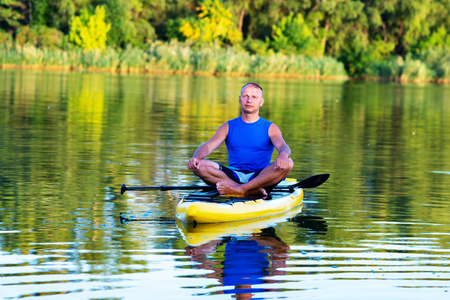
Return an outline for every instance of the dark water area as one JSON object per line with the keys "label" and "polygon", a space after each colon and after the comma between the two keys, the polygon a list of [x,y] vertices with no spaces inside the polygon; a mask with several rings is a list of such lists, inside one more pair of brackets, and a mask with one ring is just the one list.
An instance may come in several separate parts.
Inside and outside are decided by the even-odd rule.
{"label": "dark water area", "polygon": [[[19,70],[0,70],[0,296],[4,299],[186,299],[202,297],[221,299],[421,299],[449,299],[450,291],[450,87],[443,85],[403,85],[391,83],[305,81],[278,79],[172,76],[154,76],[66,73]],[[331,173],[331,178],[317,189],[305,189],[304,205],[285,214],[246,222],[193,226],[175,219],[175,208],[185,191],[129,191],[120,196],[120,185],[142,186],[199,184],[199,180],[187,170],[186,163],[197,147],[211,137],[220,124],[239,115],[239,89],[248,81],[258,82],[264,89],[265,102],[260,115],[277,124],[291,148],[295,167],[289,177],[301,179],[320,173]],[[222,145],[210,158],[226,164],[227,150]],[[137,218],[141,221],[121,221],[121,216]]]}

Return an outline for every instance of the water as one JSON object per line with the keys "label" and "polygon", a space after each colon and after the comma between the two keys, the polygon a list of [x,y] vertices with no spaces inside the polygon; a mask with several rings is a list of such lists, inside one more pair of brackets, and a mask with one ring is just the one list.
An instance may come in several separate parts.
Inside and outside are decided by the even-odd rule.
{"label": "water", "polygon": [[[334,82],[210,77],[116,75],[0,70],[0,296],[4,299],[184,299],[204,297],[218,299],[384,299],[449,299],[450,289],[450,87],[437,85],[405,85],[382,83]],[[239,115],[238,95],[240,87],[248,81],[258,81],[263,87],[265,100],[261,115],[279,125],[291,149],[295,165],[291,177],[302,179],[315,174],[329,172],[331,178],[319,188],[306,190],[303,207],[283,215],[251,222],[197,227],[184,225],[175,219],[175,205],[184,192],[128,192],[121,196],[118,189],[122,183],[132,186],[196,184],[200,182],[186,169],[187,161],[199,144],[207,140],[223,122]],[[221,148],[210,158],[226,163],[226,150]],[[120,221],[120,215],[140,217],[141,221]]]}

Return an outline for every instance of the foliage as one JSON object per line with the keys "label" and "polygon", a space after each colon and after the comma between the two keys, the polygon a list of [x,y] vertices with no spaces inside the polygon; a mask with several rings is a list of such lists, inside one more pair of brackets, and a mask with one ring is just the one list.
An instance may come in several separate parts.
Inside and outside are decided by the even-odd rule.
{"label": "foliage", "polygon": [[173,19],[167,20],[166,24],[165,25],[165,37],[169,40],[184,40],[185,38],[183,34],[180,30],[182,23],[186,20],[177,18],[178,19]]}
{"label": "foliage", "polygon": [[82,48],[87,50],[94,49],[101,49],[105,48],[106,44],[107,34],[111,27],[112,26],[104,21],[105,13],[104,7],[100,6],[97,6],[93,15],[90,14],[86,9],[82,11],[80,16],[73,17],[71,21],[71,26],[69,36],[70,41]]}
{"label": "foliage", "polygon": [[242,32],[245,38],[249,37],[265,41],[267,37],[270,37],[272,33],[272,26],[278,22],[284,17],[288,15],[292,12],[304,14],[305,10],[305,0],[295,1],[271,0],[235,0],[232,8],[235,15],[240,15],[244,13],[242,28]]}
{"label": "foliage", "polygon": [[24,1],[14,0],[0,0],[0,22],[1,28],[8,30],[18,28],[20,25],[20,21],[24,19],[24,10],[25,6],[22,2]]}
{"label": "foliage", "polygon": [[244,48],[252,54],[266,55],[270,55],[274,54],[274,50],[269,48],[269,43],[266,42],[258,39],[252,39],[248,37],[243,43]]}
{"label": "foliage", "polygon": [[11,43],[13,41],[12,36],[12,35],[0,29],[0,44]]}
{"label": "foliage", "polygon": [[424,81],[434,77],[433,71],[429,69],[425,63],[417,59],[415,59],[410,55],[408,55],[402,68],[401,73],[399,80],[402,81]]}
{"label": "foliage", "polygon": [[107,6],[107,18],[111,23],[111,30],[108,35],[109,39],[108,45],[113,46],[118,46],[125,49],[128,44],[135,46],[142,47],[147,43],[153,41],[156,37],[155,29],[146,18],[153,16],[150,12],[151,8],[153,7],[150,0],[134,0],[130,1],[126,0],[112,0],[106,2]]}
{"label": "foliage", "polygon": [[39,25],[34,27],[25,26],[20,28],[17,33],[16,38],[16,42],[22,45],[29,43],[40,47],[41,46],[54,49],[55,48],[59,48],[62,46],[63,38],[63,33],[54,28],[50,28],[42,25]]}
{"label": "foliage", "polygon": [[305,22],[303,16],[299,14],[290,13],[289,15],[281,19],[278,23],[273,25],[273,33],[270,40],[268,40],[269,45],[277,52],[286,53],[292,53],[312,55],[319,55],[323,54],[323,49],[320,49],[320,46]]}
{"label": "foliage", "polygon": [[144,50],[138,48],[134,48],[129,46],[119,54],[120,59],[119,64],[121,72],[130,72],[132,73],[144,70],[146,65],[147,55]]}
{"label": "foliage", "polygon": [[446,48],[444,47],[450,48],[450,36],[444,26],[441,26],[427,38],[420,42],[419,47],[422,51],[425,50],[432,48]]}
{"label": "foliage", "polygon": [[170,73],[174,72],[188,74],[225,74],[229,75],[254,76],[266,75],[292,77],[313,77],[328,76],[345,77],[346,73],[343,64],[332,58],[313,58],[302,55],[284,55],[279,53],[270,56],[252,55],[237,47],[222,48],[217,45],[210,47],[203,47],[194,51],[189,44],[176,41],[165,43],[158,41],[149,44],[146,50],[129,47],[123,51],[107,47],[104,51],[97,50],[85,51],[79,48],[66,51],[41,49],[31,45],[19,46],[1,45],[0,50],[4,55],[0,56],[1,64],[14,64],[26,66],[44,65],[50,67],[59,67],[86,70],[95,70],[102,69],[106,71],[137,72],[165,72]]}
{"label": "foliage", "polygon": [[180,30],[187,41],[201,45],[208,44],[210,45],[217,41],[221,43],[230,44],[236,44],[242,40],[242,36],[233,20],[233,16],[230,10],[226,8],[220,0],[203,0],[197,9],[199,13],[196,18],[188,18],[182,21]]}
{"label": "foliage", "polygon": [[366,78],[382,78],[395,81],[428,81],[433,80],[437,81],[450,79],[450,56],[448,50],[431,49],[424,52],[418,59],[409,54],[404,60],[401,56],[391,56],[383,60],[372,61],[366,64],[365,68],[361,74]]}
{"label": "foliage", "polygon": [[373,60],[365,64],[359,75],[367,79],[373,79],[382,78],[386,80],[398,80],[401,74],[401,66],[403,65],[403,61],[402,57],[396,56],[392,56],[382,60]]}
{"label": "foliage", "polygon": [[[103,40],[88,35],[91,42],[83,42],[81,38],[81,27],[87,28],[87,21],[81,26],[72,24],[76,18],[88,19],[87,15],[92,16],[97,6],[104,6],[104,23],[112,25],[106,36],[106,46],[111,47],[118,53],[129,53],[134,57],[138,52],[129,50],[137,48],[145,52],[157,41],[187,41],[190,45],[214,48],[216,44],[222,47],[232,45],[235,51],[245,49],[247,54],[266,56],[278,53],[282,55],[299,54],[328,57],[341,61],[350,75],[357,77],[371,77],[379,73],[398,80],[405,69],[410,77],[431,76],[436,79],[448,77],[448,61],[444,52],[450,48],[450,0],[322,0],[300,0],[294,1],[272,0],[239,0],[233,1],[211,0],[6,0],[0,0],[0,41],[14,41],[20,45],[30,43],[39,47],[62,48],[67,49],[69,37],[78,46]],[[427,72],[416,60],[422,61],[431,72]],[[210,49],[202,53],[203,57],[211,57]],[[183,53],[188,53],[187,45],[183,44]],[[435,56],[437,52],[442,53],[442,60]],[[401,59],[408,67],[396,63]],[[213,61],[211,69],[217,69],[217,64]],[[270,64],[269,60],[261,58],[261,62]],[[74,36],[75,27],[80,27]],[[137,65],[130,61],[128,65]],[[168,59],[175,64],[175,59]],[[192,64],[187,69],[194,68]],[[280,69],[283,65],[274,67]]]}
{"label": "foliage", "polygon": [[439,80],[450,80],[450,47],[437,47],[435,48],[431,48],[424,51],[420,54],[419,59],[424,62],[427,66],[429,68],[435,72],[435,78]]}

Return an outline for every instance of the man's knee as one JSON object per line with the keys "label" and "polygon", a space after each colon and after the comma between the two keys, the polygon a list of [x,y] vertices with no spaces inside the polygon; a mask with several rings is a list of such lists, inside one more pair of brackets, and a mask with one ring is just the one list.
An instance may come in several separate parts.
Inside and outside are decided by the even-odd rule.
{"label": "man's knee", "polygon": [[294,166],[294,163],[292,159],[290,158],[289,157],[289,162],[288,166],[289,172],[291,172]]}
{"label": "man's knee", "polygon": [[[198,165],[198,168],[191,171],[196,175],[200,177],[209,174],[211,171],[211,169],[217,169],[219,168],[217,163],[210,161],[206,160],[201,160]],[[217,164],[217,168],[215,165]]]}
{"label": "man's knee", "polygon": [[293,160],[290,157],[288,161],[287,167],[283,170],[281,171],[284,171],[284,176],[287,176],[292,170],[294,166]]}

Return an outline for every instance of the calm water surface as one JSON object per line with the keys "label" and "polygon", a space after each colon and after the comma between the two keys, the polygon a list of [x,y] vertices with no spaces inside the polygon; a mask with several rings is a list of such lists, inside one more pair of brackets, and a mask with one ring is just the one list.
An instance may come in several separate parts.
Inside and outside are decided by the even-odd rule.
{"label": "calm water surface", "polygon": [[[165,76],[118,76],[114,75],[0,70],[0,296],[4,299],[186,299],[192,298],[235,299],[450,299],[450,86],[400,84]],[[193,227],[175,220],[175,205],[184,192],[129,192],[120,196],[119,185],[173,185],[199,183],[185,166],[197,146],[211,137],[219,125],[239,114],[238,96],[240,87],[248,81],[258,81],[266,91],[262,115],[279,126],[292,150],[295,167],[290,176],[300,179],[328,171],[330,180],[316,189],[305,190],[304,206],[283,215],[251,222]],[[210,158],[226,163],[226,148],[221,148]],[[121,221],[120,216],[137,217],[142,221]]]}

